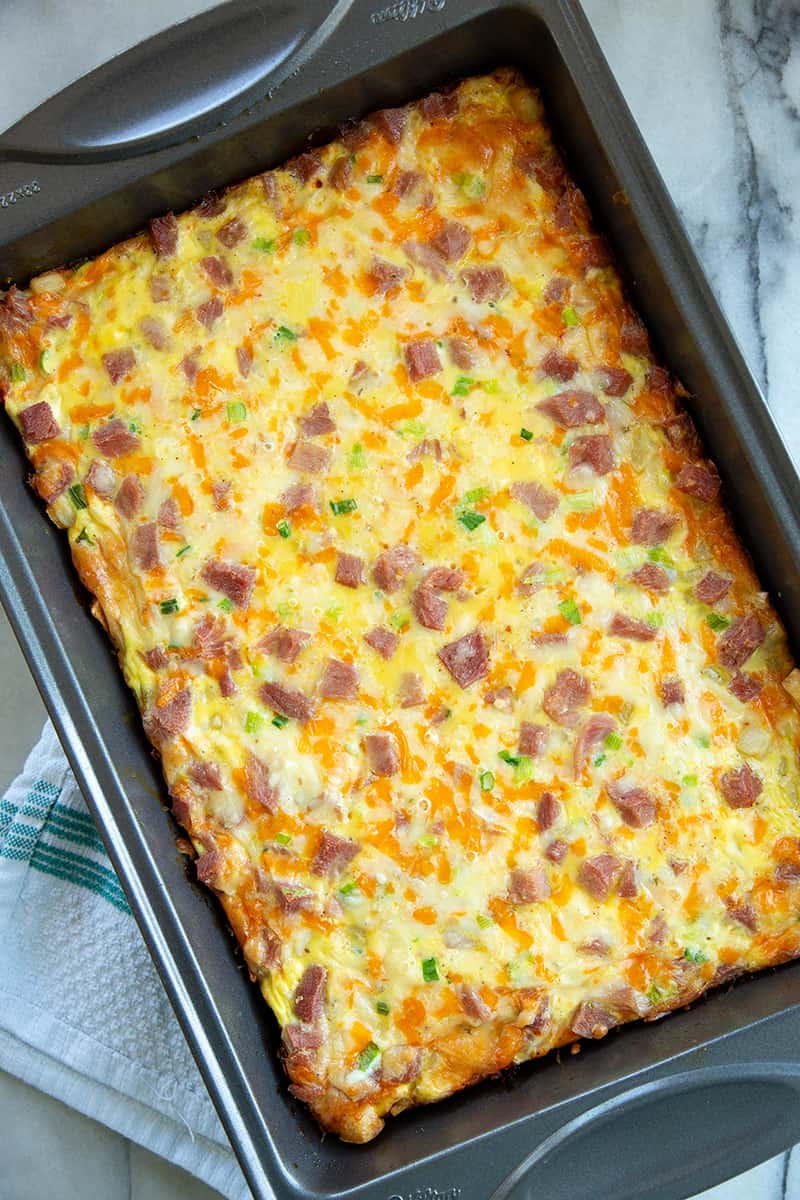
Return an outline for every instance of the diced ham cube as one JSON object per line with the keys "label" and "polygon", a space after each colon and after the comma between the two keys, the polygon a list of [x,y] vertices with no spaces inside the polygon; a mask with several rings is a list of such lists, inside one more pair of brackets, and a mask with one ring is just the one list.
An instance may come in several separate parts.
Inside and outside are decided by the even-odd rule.
{"label": "diced ham cube", "polygon": [[135,563],[142,570],[151,570],[157,567],[160,561],[157,525],[154,521],[137,527],[133,531],[131,542],[132,553]]}
{"label": "diced ham cube", "polygon": [[473,267],[464,269],[461,273],[461,280],[467,288],[473,301],[477,303],[490,302],[495,302],[501,298],[508,289],[508,283],[504,270],[499,267]]}
{"label": "diced ham cube", "polygon": [[764,641],[766,636],[766,632],[758,616],[754,613],[750,613],[734,622],[718,640],[718,657],[721,664],[731,670],[739,670]]}
{"label": "diced ham cube", "polygon": [[538,404],[537,408],[546,415],[557,425],[563,428],[575,428],[585,425],[602,423],[605,419],[605,410],[593,393],[582,389],[575,389],[554,394]]}
{"label": "diced ham cube", "polygon": [[635,544],[654,546],[660,545],[668,539],[680,521],[678,514],[660,509],[639,508],[634,515],[631,533],[631,541]]}
{"label": "diced ham cube", "polygon": [[541,521],[546,521],[551,517],[558,507],[558,497],[541,484],[532,482],[518,482],[511,485],[510,491],[513,497],[525,505]]}
{"label": "diced ham cube", "polygon": [[132,519],[140,509],[145,497],[145,492],[138,475],[130,474],[123,479],[114,501],[114,506],[121,515],[127,519]]}
{"label": "diced ham cube", "polygon": [[487,675],[489,670],[489,658],[488,647],[481,631],[478,629],[444,646],[438,653],[438,657],[458,685],[464,689]]}
{"label": "diced ham cube", "polygon": [[364,560],[358,556],[349,553],[339,552],[335,575],[335,581],[344,586],[354,589],[360,586],[364,580]]}
{"label": "diced ham cube", "polygon": [[319,402],[307,413],[300,417],[299,422],[301,430],[305,436],[310,437],[336,432],[336,422],[331,418],[329,407],[326,402]]}
{"label": "diced ham cube", "polygon": [[325,473],[329,469],[332,455],[330,450],[325,447],[304,441],[298,441],[294,447],[288,459],[289,466],[296,470],[313,474]]}
{"label": "diced ham cube", "polygon": [[510,901],[514,904],[525,904],[537,902],[547,899],[551,893],[550,885],[543,867],[537,867],[527,870],[516,869],[512,870],[509,878],[508,893]]}
{"label": "diced ham cube", "polygon": [[376,627],[364,634],[364,639],[382,658],[389,660],[395,653],[399,644],[399,639],[398,635],[383,627]]}
{"label": "diced ham cube", "polygon": [[262,649],[272,655],[280,661],[292,664],[303,649],[311,640],[311,634],[299,629],[289,628],[279,625],[267,634],[258,644],[258,649]]}
{"label": "diced ham cube", "polygon": [[166,257],[174,254],[177,247],[178,235],[178,224],[173,212],[168,212],[164,216],[151,219],[148,223],[154,248],[158,257]]}
{"label": "diced ham cube", "polygon": [[102,354],[103,364],[112,383],[116,384],[132,372],[136,363],[134,350],[129,347]]}
{"label": "diced ham cube", "polygon": [[40,401],[20,411],[18,417],[22,434],[25,441],[31,444],[37,444],[60,436],[61,430],[53,415],[50,405],[45,401]]}
{"label": "diced ham cube", "polygon": [[554,682],[545,690],[542,706],[546,714],[556,723],[566,727],[574,726],[579,718],[575,708],[585,705],[589,699],[590,687],[586,678],[571,668],[565,668],[558,673]]}
{"label": "diced ham cube", "polygon": [[701,602],[708,605],[713,605],[726,596],[732,584],[732,579],[724,577],[710,569],[697,584],[694,591],[695,597]]}
{"label": "diced ham cube", "polygon": [[360,844],[356,841],[333,834],[326,830],[323,830],[321,839],[311,866],[312,873],[318,876],[334,877],[346,869],[361,849]]}
{"label": "diced ham cube", "polygon": [[544,753],[549,739],[548,729],[542,725],[525,721],[521,723],[518,747],[519,754],[534,758]]}
{"label": "diced ham cube", "polygon": [[136,451],[140,446],[140,438],[130,430],[124,420],[116,417],[94,431],[91,436],[95,447],[102,453],[111,458],[121,457]]}
{"label": "diced ham cube", "polygon": [[582,860],[577,873],[577,881],[595,900],[604,901],[610,893],[612,885],[620,868],[619,860],[611,854],[605,853]]}
{"label": "diced ham cube", "polygon": [[715,468],[711,469],[711,464],[709,468],[695,464],[686,463],[681,468],[675,480],[674,485],[676,489],[697,499],[706,502],[713,501],[718,495],[721,485],[721,481]]}
{"label": "diced ham cube", "polygon": [[323,1013],[325,991],[327,980],[327,970],[321,965],[309,965],[305,970],[301,979],[294,992],[293,1003],[294,1012],[298,1019],[306,1023],[312,1024],[320,1019]]}
{"label": "diced ham cube", "polygon": [[410,379],[414,382],[436,375],[441,371],[441,364],[436,344],[432,338],[420,338],[406,344],[404,348],[404,353],[406,364]]}
{"label": "diced ham cube", "polygon": [[540,364],[540,368],[547,376],[559,379],[563,382],[569,382],[578,371],[578,362],[573,356],[565,354],[552,347],[545,355]]}
{"label": "diced ham cube", "polygon": [[249,799],[263,808],[268,812],[273,813],[277,811],[279,795],[277,788],[273,785],[268,764],[248,750],[245,759],[244,769],[245,781],[245,792]]}
{"label": "diced ham cube", "polygon": [[656,805],[654,797],[646,789],[636,786],[624,787],[616,782],[607,782],[606,790],[625,823],[632,828],[640,829],[649,826],[656,819]]}
{"label": "diced ham cube", "polygon": [[359,681],[358,673],[354,664],[345,662],[334,658],[329,658],[325,665],[320,683],[320,695],[326,699],[334,699],[353,700],[357,696]]}
{"label": "diced ham cube", "polygon": [[312,717],[314,710],[313,702],[302,692],[274,682],[264,683],[258,691],[264,703],[280,714],[298,720],[301,724],[305,723]]}
{"label": "diced ham cube", "polygon": [[632,573],[630,577],[632,582],[649,591],[659,594],[665,594],[670,588],[670,578],[665,569],[655,563],[648,562],[643,564]]}
{"label": "diced ham cube", "polygon": [[654,640],[657,635],[657,630],[646,622],[621,613],[614,613],[608,628],[609,633],[613,636],[628,640],[644,642]]}
{"label": "diced ham cube", "polygon": [[247,609],[251,599],[256,577],[256,570],[240,563],[223,560],[211,559],[202,568],[200,576],[207,585],[224,594],[237,608]]}
{"label": "diced ham cube", "polygon": [[364,743],[370,768],[374,774],[384,777],[391,777],[399,772],[400,764],[399,753],[397,743],[393,734],[381,732],[365,736]]}
{"label": "diced ham cube", "polygon": [[731,769],[722,774],[720,778],[720,791],[729,806],[736,809],[752,807],[763,789],[763,784],[761,779],[748,763],[744,763],[737,769]]}
{"label": "diced ham cube", "polygon": [[373,570],[373,578],[378,587],[385,592],[393,593],[400,589],[403,578],[419,563],[419,557],[413,549],[407,545],[400,543],[381,553],[375,563]]}
{"label": "diced ham cube", "polygon": [[607,435],[598,434],[577,437],[569,446],[568,455],[568,462],[571,469],[587,465],[597,476],[603,476],[611,472],[615,465],[611,438]]}

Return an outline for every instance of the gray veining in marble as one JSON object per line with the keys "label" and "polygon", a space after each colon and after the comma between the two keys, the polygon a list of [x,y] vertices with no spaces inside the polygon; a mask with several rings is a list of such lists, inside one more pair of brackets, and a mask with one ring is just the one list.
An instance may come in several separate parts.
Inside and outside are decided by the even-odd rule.
{"label": "gray veining in marble", "polygon": [[[796,460],[800,463],[799,336],[800,295],[800,0],[584,0],[586,11],[686,225],[692,241]],[[3,1144],[0,1200],[66,1200],[85,1195],[102,1200],[196,1200],[213,1194],[172,1167],[0,1072],[0,1127]],[[209,0],[0,0],[0,44],[4,52],[0,102],[1,130],[57,88],[156,30],[213,4]],[[6,625],[0,620],[0,779],[16,769],[37,733],[42,711]],[[800,1200],[800,1149],[706,1192],[702,1200]]]}

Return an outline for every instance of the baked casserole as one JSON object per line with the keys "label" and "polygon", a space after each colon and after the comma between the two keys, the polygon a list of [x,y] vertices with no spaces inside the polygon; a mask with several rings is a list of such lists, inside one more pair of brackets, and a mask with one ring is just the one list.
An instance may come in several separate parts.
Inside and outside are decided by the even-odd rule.
{"label": "baked casserole", "polygon": [[636,1018],[663,1015],[738,973],[777,964],[800,951],[800,842],[797,679],[784,634],[720,500],[720,483],[667,371],[655,361],[644,326],[626,301],[609,252],[553,145],[537,91],[506,69],[351,125],[337,141],[218,195],[77,267],[49,272],[0,304],[0,390],[33,466],[32,484],[69,538],[73,560],[115,647],[196,856],[197,876],[220,896],[250,971],[280,1023],[290,1087],[325,1127],[357,1143],[377,1135],[386,1114],[443,1097],[485,1076]]}

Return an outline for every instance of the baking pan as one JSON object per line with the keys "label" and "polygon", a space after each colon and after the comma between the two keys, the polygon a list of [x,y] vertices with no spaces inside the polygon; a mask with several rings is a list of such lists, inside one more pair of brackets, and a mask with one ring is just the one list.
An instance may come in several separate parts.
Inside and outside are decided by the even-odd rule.
{"label": "baking pan", "polygon": [[[394,1118],[376,1141],[360,1148],[323,1138],[303,1106],[292,1101],[279,1065],[277,1024],[246,977],[220,909],[203,888],[190,884],[165,805],[165,788],[104,634],[93,620],[68,559],[66,539],[48,523],[24,480],[26,462],[9,422],[0,427],[0,587],[1,596],[255,1197],[386,1200],[515,1200],[541,1193],[551,1200],[677,1200],[776,1153],[800,1137],[800,963],[725,988],[657,1024],[628,1026],[577,1054],[552,1055],[434,1106]],[[723,475],[739,527],[798,649],[800,644],[800,487],[787,453],[687,241],[685,233],[576,0],[362,0],[298,5],[237,0],[152,39],[74,84],[0,138],[0,278],[24,282],[35,272],[103,249],[167,208],[186,208],[202,194],[277,163],[332,134],[338,123],[381,106],[404,102],[464,75],[511,63],[542,89],[557,140],[617,254],[631,298],[646,318],[663,358],[692,393],[689,406]]]}

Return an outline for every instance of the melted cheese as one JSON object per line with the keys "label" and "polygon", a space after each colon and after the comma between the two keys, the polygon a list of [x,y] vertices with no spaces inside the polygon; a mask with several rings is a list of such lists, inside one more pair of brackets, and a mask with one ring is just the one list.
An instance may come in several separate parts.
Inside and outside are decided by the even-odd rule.
{"label": "melted cheese", "polygon": [[[673,387],[623,331],[633,319],[612,266],[591,263],[592,235],[582,203],[557,171],[538,95],[508,72],[463,83],[450,106],[409,107],[397,142],[379,117],[353,150],[337,142],[319,151],[306,182],[291,167],[248,182],[178,219],[176,252],[158,257],[145,234],[76,269],[51,273],[30,285],[25,318],[0,329],[7,410],[26,432],[24,410],[46,401],[59,435],[27,441],[39,489],[68,533],[75,561],[116,644],[126,679],[150,719],[188,691],[191,713],[177,734],[159,738],[167,782],[268,1002],[284,1028],[298,1025],[296,989],[310,963],[326,969],[317,1046],[288,1056],[289,1074],[324,1124],[357,1141],[375,1135],[384,1113],[433,1098],[585,1033],[576,1014],[598,1011],[597,1027],[684,1003],[732,969],[761,967],[797,953],[796,898],[786,861],[798,860],[798,714],[780,683],[792,667],[784,636],[718,499],[703,503],[673,486],[685,459],[666,439],[662,423],[678,410]],[[743,668],[761,689],[747,704],[735,698],[718,652],[723,628],[754,611],[767,635]],[[415,615],[414,591],[433,566],[463,572],[440,629],[425,628]],[[438,651],[478,629],[488,650],[488,671],[465,688],[446,670]],[[98,458],[114,469],[141,482],[141,505],[127,518],[86,479]],[[561,392],[591,392],[604,406],[598,423],[567,429],[540,406]],[[546,716],[548,690],[564,670],[577,671],[589,686],[569,725]],[[253,594],[239,606],[202,578],[209,560],[243,565],[253,571]],[[276,719],[261,690],[269,682],[301,691],[315,706],[310,721]],[[395,592],[382,590],[372,573],[380,554],[404,543],[418,558]],[[672,513],[676,526],[658,546],[633,544],[630,528],[639,508]],[[319,684],[328,658],[356,664],[356,699],[323,699]],[[748,762],[763,786],[752,807],[731,808],[720,779]],[[157,521],[164,501],[175,503],[176,528],[158,527],[158,567],[137,562],[136,530]],[[433,244],[447,220],[469,234],[462,254],[425,264],[412,244]],[[607,787],[647,789],[656,816],[640,827],[627,823]],[[358,843],[353,860],[327,875],[313,869],[323,831]],[[570,466],[570,444],[587,434],[608,436],[614,467]],[[614,729],[575,774],[575,742],[591,714],[608,714]],[[293,663],[279,660],[262,641],[278,625],[311,635]],[[618,865],[605,900],[586,890],[581,865],[608,854]],[[387,778],[371,772],[367,737],[386,732],[400,768]],[[122,456],[104,457],[93,437],[116,418],[136,437]],[[713,610],[696,599],[693,589],[712,567],[733,583]],[[406,347],[431,338],[440,369],[414,380]],[[275,800],[265,809],[246,782],[248,754],[265,764]],[[320,473],[299,472],[291,462],[297,441],[324,448],[328,463]],[[522,483],[539,483],[553,499],[553,513],[539,518],[514,493]],[[464,270],[502,268],[499,295],[480,300]],[[515,896],[512,872],[538,872],[549,895],[528,903]],[[615,638],[608,629],[617,612],[644,622],[653,640]],[[534,758],[517,750],[523,721],[544,726],[547,746]],[[353,589],[335,581],[340,552],[363,559],[363,581]],[[668,573],[662,595],[631,581],[636,568],[655,561]],[[199,654],[197,628],[212,613],[222,648],[212,657]],[[397,652],[385,660],[364,639],[378,625],[397,634]],[[302,419],[324,402],[336,427],[319,435],[302,433]],[[575,361],[569,382],[549,376],[541,361],[553,349]],[[314,486],[314,504],[289,512],[283,497],[299,481]],[[374,259],[399,267],[399,283],[384,296],[376,287]],[[622,397],[603,392],[605,368],[626,369],[632,381]],[[133,366],[115,383],[103,355],[132,349]],[[222,787],[202,787],[190,773],[197,762],[216,766]],[[416,676],[425,700],[405,709],[399,699],[408,673]],[[540,829],[539,801],[548,792],[559,802],[553,827]],[[685,700],[665,707],[660,683],[679,676]],[[280,963],[263,960],[264,931],[280,940]],[[620,896],[619,871],[633,864],[636,895]],[[228,268],[231,282],[214,282],[210,256]],[[401,172],[422,173],[404,197]],[[532,562],[535,587],[519,586]]]}

